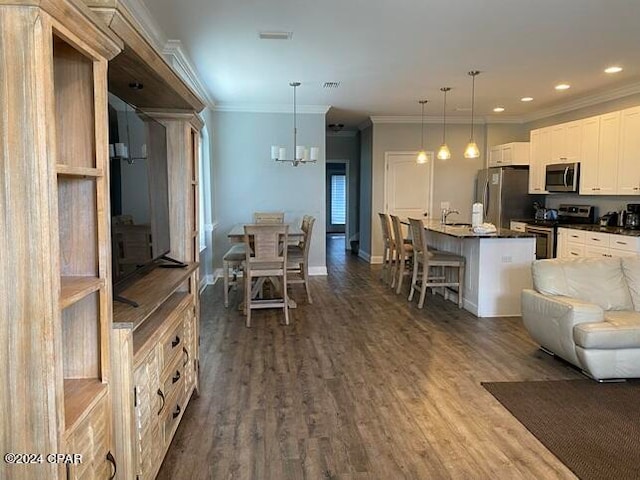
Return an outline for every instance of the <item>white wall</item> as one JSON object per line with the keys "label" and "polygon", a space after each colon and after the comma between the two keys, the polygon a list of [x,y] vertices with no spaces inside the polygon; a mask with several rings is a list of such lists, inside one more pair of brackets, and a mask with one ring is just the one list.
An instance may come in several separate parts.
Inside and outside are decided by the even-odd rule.
{"label": "white wall", "polygon": [[[449,201],[451,209],[460,210],[460,214],[451,220],[471,221],[471,207],[474,201],[475,181],[478,170],[485,167],[485,154],[476,159],[464,159],[463,153],[470,136],[470,125],[447,125],[447,142],[452,154],[452,158],[444,161],[435,159],[434,170],[433,208],[429,216],[439,218],[441,201]],[[371,228],[371,257],[381,256],[383,249],[382,234],[378,216],[378,212],[384,211],[384,180],[385,152],[394,151],[416,151],[420,149],[421,124],[377,124],[373,124],[372,186],[372,195],[370,216]],[[430,124],[425,126],[425,150],[437,152],[442,140],[442,127]],[[480,152],[485,152],[485,125],[474,125],[474,136]]]}
{"label": "white wall", "polygon": [[216,268],[222,267],[222,257],[229,247],[227,234],[235,224],[251,223],[254,211],[285,211],[285,221],[299,224],[303,215],[308,214],[316,217],[310,252],[310,268],[316,273],[326,270],[325,251],[325,114],[299,114],[297,118],[298,128],[298,144],[321,147],[318,163],[294,167],[289,163],[277,163],[271,159],[271,145],[284,145],[291,155],[293,138],[292,115],[276,113],[216,112],[212,114],[210,134],[213,154],[213,179],[214,201],[217,226],[214,232],[213,244],[214,248],[213,263]]}

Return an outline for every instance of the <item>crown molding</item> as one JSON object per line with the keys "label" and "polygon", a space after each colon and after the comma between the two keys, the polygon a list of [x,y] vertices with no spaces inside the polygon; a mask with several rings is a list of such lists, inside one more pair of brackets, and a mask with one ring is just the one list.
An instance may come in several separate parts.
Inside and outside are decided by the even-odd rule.
{"label": "crown molding", "polygon": [[351,138],[357,136],[358,132],[359,131],[353,130],[344,130],[336,132],[329,130],[325,133],[327,137],[349,137]]}
{"label": "crown molding", "polygon": [[[214,111],[223,112],[259,113],[283,113],[292,114],[292,104],[216,104],[213,108]],[[296,109],[298,114],[326,114],[331,107],[330,105],[297,105]]]}
{"label": "crown molding", "polygon": [[635,83],[599,93],[585,96],[562,104],[539,110],[523,117],[526,123],[554,116],[560,114],[569,112],[583,108],[593,106],[628,96],[640,93],[640,83]]}
{"label": "crown molding", "polygon": [[368,118],[357,126],[358,130],[361,131],[362,131],[372,126],[373,124],[370,117]]}
{"label": "crown molding", "polygon": [[162,52],[168,59],[172,66],[200,97],[204,99],[207,106],[213,108],[215,104],[208,90],[200,80],[195,67],[188,56],[185,52],[182,46],[182,41],[170,39],[165,44]]}
{"label": "crown molding", "polygon": [[[422,124],[422,117],[419,115],[407,115],[403,116],[384,115],[380,116],[370,116],[371,124]],[[447,125],[454,124],[469,124],[471,123],[468,118],[454,117],[447,116]],[[443,124],[443,116],[424,116],[424,124]],[[485,119],[482,117],[475,117],[473,124],[486,124]]]}
{"label": "crown molding", "polygon": [[164,47],[168,40],[157,22],[144,2],[140,0],[119,0],[119,2],[137,22],[142,34],[157,51],[162,52]]}

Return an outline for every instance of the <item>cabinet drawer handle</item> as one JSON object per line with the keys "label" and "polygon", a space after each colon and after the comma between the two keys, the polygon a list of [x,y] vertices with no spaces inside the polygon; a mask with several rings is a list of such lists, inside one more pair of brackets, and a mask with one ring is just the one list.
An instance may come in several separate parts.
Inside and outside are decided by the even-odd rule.
{"label": "cabinet drawer handle", "polygon": [[183,367],[185,367],[189,362],[190,357],[189,356],[188,349],[187,351],[186,347],[183,347],[183,352],[186,356],[186,358],[183,364]]}
{"label": "cabinet drawer handle", "polygon": [[109,451],[106,456],[107,461],[108,461],[112,464],[113,468],[113,472],[111,476],[110,475],[109,480],[113,480],[116,476],[117,470],[117,465],[115,459],[110,451]]}
{"label": "cabinet drawer handle", "polygon": [[627,245],[627,243],[625,242],[620,241],[616,241],[617,244],[622,245]]}
{"label": "cabinet drawer handle", "polygon": [[172,340],[172,348],[174,348],[178,345],[179,345],[181,340],[179,336],[177,334],[174,340]]}
{"label": "cabinet drawer handle", "polygon": [[571,252],[571,255],[576,256],[578,256],[578,254],[574,252]]}
{"label": "cabinet drawer handle", "polygon": [[176,371],[176,375],[173,377],[172,378],[172,384],[174,384],[179,381],[179,380],[181,377],[181,375],[179,371]]}
{"label": "cabinet drawer handle", "polygon": [[601,239],[593,238],[592,236],[591,240],[599,242],[600,240]]}
{"label": "cabinet drawer handle", "polygon": [[161,400],[162,400],[162,404],[157,414],[160,415],[164,408],[165,404],[165,397],[161,389],[158,389],[157,391],[157,395],[160,396]]}
{"label": "cabinet drawer handle", "polygon": [[180,415],[181,409],[180,405],[176,405],[176,411],[172,413],[172,415],[173,419],[177,418]]}

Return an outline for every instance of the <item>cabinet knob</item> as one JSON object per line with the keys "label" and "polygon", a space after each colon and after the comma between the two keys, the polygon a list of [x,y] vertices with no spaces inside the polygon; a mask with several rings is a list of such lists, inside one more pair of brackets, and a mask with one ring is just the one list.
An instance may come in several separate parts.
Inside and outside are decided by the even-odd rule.
{"label": "cabinet knob", "polygon": [[179,371],[176,371],[176,373],[174,377],[172,377],[172,384],[174,384],[180,380],[181,375]]}
{"label": "cabinet knob", "polygon": [[181,409],[180,405],[176,405],[176,412],[175,410],[172,414],[172,416],[174,419],[176,418],[180,415]]}
{"label": "cabinet knob", "polygon": [[172,348],[174,348],[179,344],[181,340],[179,336],[176,335],[175,339],[172,342]]}

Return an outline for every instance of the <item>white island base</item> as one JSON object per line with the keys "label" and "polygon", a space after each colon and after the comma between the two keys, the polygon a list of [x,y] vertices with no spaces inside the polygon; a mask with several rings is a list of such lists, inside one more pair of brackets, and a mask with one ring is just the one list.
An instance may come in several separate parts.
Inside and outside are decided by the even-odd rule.
{"label": "white island base", "polygon": [[455,229],[447,227],[445,233],[427,227],[429,238],[429,245],[441,250],[459,254],[466,258],[464,294],[464,308],[478,317],[521,316],[521,302],[520,298],[522,290],[532,288],[531,265],[535,258],[535,238],[531,236],[512,236],[505,233],[517,233],[503,230],[495,236],[456,235]]}

